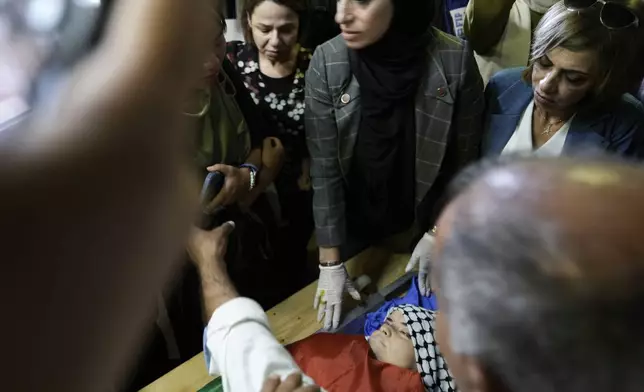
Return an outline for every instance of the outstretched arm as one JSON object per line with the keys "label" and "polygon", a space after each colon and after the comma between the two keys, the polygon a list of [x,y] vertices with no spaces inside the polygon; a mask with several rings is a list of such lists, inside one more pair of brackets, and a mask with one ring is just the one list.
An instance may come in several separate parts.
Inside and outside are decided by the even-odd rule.
{"label": "outstretched arm", "polygon": [[[275,377],[285,380],[290,374],[302,372],[293,359],[272,334],[265,313],[256,302],[239,296],[228,276],[224,259],[228,236],[235,226],[231,221],[212,231],[208,232],[195,228],[190,237],[188,250],[200,273],[206,313],[211,316],[204,337],[204,352],[208,369],[211,374],[222,374],[224,390],[231,391],[259,391],[264,383],[271,384],[270,380]],[[300,381],[305,386],[314,386],[314,381],[305,376]]]}

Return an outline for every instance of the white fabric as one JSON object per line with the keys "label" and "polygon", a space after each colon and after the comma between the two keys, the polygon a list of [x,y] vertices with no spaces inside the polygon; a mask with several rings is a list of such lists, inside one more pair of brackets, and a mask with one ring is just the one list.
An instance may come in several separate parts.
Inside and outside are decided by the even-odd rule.
{"label": "white fabric", "polygon": [[552,6],[560,0],[526,0],[527,3],[530,9],[535,12],[542,14],[545,14],[548,10]]}
{"label": "white fabric", "polygon": [[243,30],[239,21],[235,19],[226,19],[226,27],[225,38],[227,42],[236,41],[240,41],[244,42]]}
{"label": "white fabric", "polygon": [[498,43],[487,55],[483,56],[475,53],[475,57],[482,77],[485,84],[487,84],[490,78],[499,71],[508,68],[524,66],[528,64],[532,33],[531,28],[531,21],[530,8],[525,0],[517,0],[512,7],[508,19],[505,30]]}
{"label": "white fabric", "polygon": [[560,156],[563,150],[572,118],[567,121],[548,141],[539,148],[534,150],[532,132],[534,102],[531,101],[522,115],[521,119],[515,131],[502,152],[502,155],[520,153],[532,153],[537,156],[552,157]]}
{"label": "white fabric", "polygon": [[[239,392],[249,392],[260,391],[265,380],[272,375],[279,375],[283,380],[291,374],[301,371],[286,349],[278,342],[271,332],[266,315],[260,306],[255,301],[245,298],[236,298],[219,307],[212,316],[209,322],[204,335],[204,352],[208,370],[211,375],[221,374],[224,391]],[[315,385],[314,381],[303,374],[303,385]]]}

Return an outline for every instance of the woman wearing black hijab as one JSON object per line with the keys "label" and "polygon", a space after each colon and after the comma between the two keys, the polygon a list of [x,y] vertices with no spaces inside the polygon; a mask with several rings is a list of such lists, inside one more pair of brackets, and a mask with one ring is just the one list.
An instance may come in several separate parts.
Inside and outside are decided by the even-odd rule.
{"label": "woman wearing black hijab", "polygon": [[432,226],[445,185],[460,168],[478,158],[481,133],[481,115],[484,109],[483,84],[471,51],[463,41],[431,27],[433,0],[340,0],[337,4],[336,20],[343,34],[320,46],[315,52],[306,76],[306,134],[312,161],[313,206],[320,257],[320,278],[314,306],[320,305],[319,318],[325,317],[325,328],[339,323],[343,291],[359,297],[349,280],[343,262],[366,247],[414,227],[418,238]]}

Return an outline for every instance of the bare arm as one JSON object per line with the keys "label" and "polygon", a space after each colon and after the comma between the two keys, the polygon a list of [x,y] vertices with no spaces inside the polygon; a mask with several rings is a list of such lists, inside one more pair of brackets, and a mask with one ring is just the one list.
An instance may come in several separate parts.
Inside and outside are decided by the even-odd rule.
{"label": "bare arm", "polygon": [[207,321],[211,317],[220,306],[229,301],[239,296],[234,286],[229,277],[224,259],[229,235],[234,228],[234,223],[228,222],[210,232],[201,230],[197,228],[193,228],[189,239],[187,248],[191,258],[198,269],[201,280],[204,302],[204,308]]}
{"label": "bare arm", "polygon": [[[205,354],[207,366],[211,374],[222,374],[224,390],[239,391],[259,390],[262,385],[266,387],[261,391],[279,391],[294,390],[299,387],[303,391],[316,390],[313,380],[305,376],[287,377],[292,374],[301,372],[294,360],[272,334],[265,314],[259,305],[250,299],[239,297],[227,274],[224,260],[228,236],[234,227],[234,223],[228,222],[209,232],[194,228],[188,242],[188,250],[200,273],[206,314],[209,321],[205,333]],[[277,384],[282,384],[281,388],[275,389]]]}

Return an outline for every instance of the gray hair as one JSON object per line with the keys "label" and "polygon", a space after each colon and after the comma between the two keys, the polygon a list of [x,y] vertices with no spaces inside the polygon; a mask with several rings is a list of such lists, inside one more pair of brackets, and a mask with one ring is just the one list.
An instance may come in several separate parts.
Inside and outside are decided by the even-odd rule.
{"label": "gray hair", "polygon": [[636,38],[636,31],[631,28],[621,31],[611,30],[602,25],[600,18],[600,9],[597,5],[581,12],[571,11],[566,8],[563,1],[559,1],[548,10],[539,23],[534,32],[530,59],[528,68],[523,72],[523,79],[530,84],[532,71],[535,63],[553,49],[559,47],[575,52],[589,50],[596,51],[598,64],[600,71],[600,80],[594,90],[592,99],[602,102],[611,100],[627,91],[629,87],[629,79],[625,75],[635,58],[635,54],[632,49]]}
{"label": "gray hair", "polygon": [[[475,200],[456,209],[453,228],[446,238],[438,270],[440,292],[447,305],[444,309],[450,330],[450,342],[454,352],[475,357],[511,391],[533,392],[556,391],[576,392],[599,391],[641,391],[644,386],[644,287],[635,293],[609,294],[583,279],[575,279],[581,251],[579,247],[589,246],[568,241],[557,225],[517,199],[517,194],[510,193],[502,197],[499,213],[488,205],[479,205]],[[643,280],[641,274],[630,278]]]}

